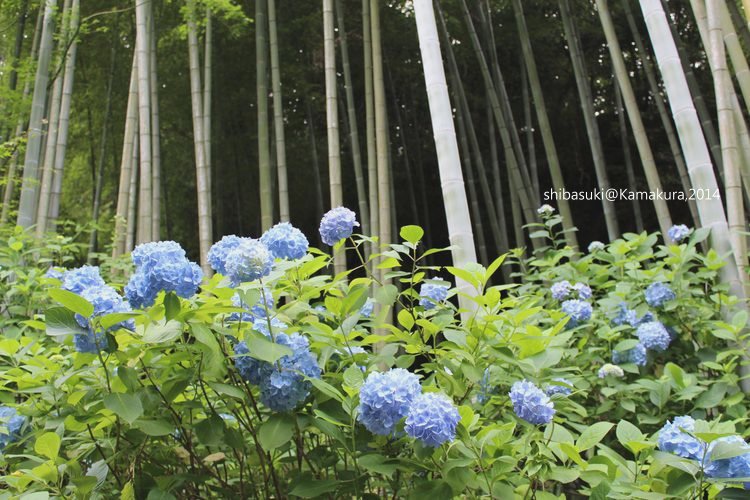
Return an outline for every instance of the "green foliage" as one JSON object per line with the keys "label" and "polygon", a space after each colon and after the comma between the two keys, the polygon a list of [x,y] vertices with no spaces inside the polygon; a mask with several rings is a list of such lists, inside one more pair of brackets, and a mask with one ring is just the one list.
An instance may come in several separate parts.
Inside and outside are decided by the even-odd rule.
{"label": "green foliage", "polygon": [[[70,337],[81,332],[74,313],[90,313],[90,303],[59,290],[57,281],[41,277],[49,263],[69,263],[65,244],[48,257],[19,230],[7,232],[2,246],[5,300],[24,307],[8,308],[0,347],[3,400],[30,420],[21,437],[4,449],[2,482],[9,495],[44,494],[81,498],[393,497],[596,498],[725,498],[738,491],[736,483],[707,479],[698,463],[656,449],[656,433],[666,420],[688,413],[697,419],[695,436],[707,442],[747,429],[748,402],[737,384],[747,314],[739,311],[727,322],[721,312],[735,303],[716,279],[721,260],[697,249],[707,233],[698,231],[683,245],[660,245],[656,234],[628,234],[587,256],[563,245],[557,216],[530,230],[545,243],[530,257],[518,250],[489,264],[446,269],[475,288],[467,297],[473,305],[461,321],[450,301],[426,312],[418,303],[421,284],[442,272],[426,265],[422,230],[414,225],[401,228],[402,241],[339,277],[322,274],[332,258],[316,250],[297,262],[280,262],[263,282],[279,305],[268,313],[308,339],[324,375],[311,381],[311,395],[295,412],[273,413],[260,402],[258,388],[242,380],[234,365],[233,339],[244,339],[253,358],[274,364],[291,350],[253,331],[249,321],[229,321],[230,314],[246,312],[232,305],[231,297],[238,290],[246,303],[257,303],[262,284],[253,282],[231,290],[225,278],[216,275],[190,300],[164,293],[147,311],[98,319],[105,329],[134,316],[137,328],[112,332],[118,349],[97,354],[75,352]],[[400,432],[388,437],[372,435],[357,422],[359,390],[369,373],[398,366],[418,374],[426,391],[440,391],[451,397],[460,414],[456,440],[433,450]],[[668,282],[678,297],[653,313],[675,333],[668,351],[650,354],[647,366],[623,364],[624,378],[598,378],[598,368],[611,361],[613,351],[633,348],[634,328],[611,323],[622,301],[641,315],[648,310],[642,292],[652,281]],[[543,387],[561,376],[572,382],[571,395],[554,394],[555,420],[546,426],[533,426],[515,416],[507,393],[514,382],[525,378]],[[588,284],[592,289],[593,318],[572,329],[548,288],[561,279]],[[744,447],[720,445],[714,459],[744,454]],[[517,283],[498,284],[502,265],[516,269]],[[378,303],[371,319],[359,313],[369,295]],[[358,254],[369,238],[354,237],[346,250]],[[370,272],[378,266],[394,284],[383,286]],[[395,324],[383,324],[388,307],[394,309]]]}

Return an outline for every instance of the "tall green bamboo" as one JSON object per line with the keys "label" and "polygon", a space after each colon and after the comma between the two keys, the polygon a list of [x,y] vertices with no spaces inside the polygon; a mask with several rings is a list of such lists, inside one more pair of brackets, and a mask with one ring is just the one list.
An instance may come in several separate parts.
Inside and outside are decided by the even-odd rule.
{"label": "tall green bamboo", "polygon": [[[599,189],[604,193],[611,187],[606,169],[606,163],[599,129],[593,105],[593,95],[590,84],[589,77],[585,64],[581,42],[570,7],[569,0],[559,0],[560,9],[563,25],[574,72],[575,79],[585,123]],[[613,202],[602,196],[602,207],[608,234],[609,240],[613,241],[620,236],[619,226]]]}
{"label": "tall green bamboo", "polygon": [[[372,51],[373,104],[374,108],[375,138],[378,190],[378,203],[379,243],[383,245],[390,243],[392,236],[391,219],[390,186],[391,182],[390,177],[388,146],[387,109],[383,71],[382,51],[380,21],[380,2],[376,0],[370,0],[370,31]],[[387,284],[388,280],[382,280]]]}
{"label": "tall green bamboo", "polygon": [[[438,34],[431,0],[414,0],[414,10],[425,81],[441,180],[441,185],[454,266],[460,267],[476,261],[476,254],[467,198],[461,168],[457,141],[451,112],[452,108],[449,97],[444,71]],[[457,287],[460,293],[459,300],[462,308],[471,310],[471,306],[465,295],[472,295],[471,285],[457,278]]]}
{"label": "tall green bamboo", "polygon": [[138,72],[139,131],[139,171],[138,220],[136,232],[136,243],[143,243],[152,241],[152,143],[151,118],[151,93],[150,79],[151,75],[150,54],[150,17],[152,13],[152,0],[135,0],[136,22],[136,48]]}
{"label": "tall green bamboo", "polygon": [[[334,0],[323,0],[324,46],[324,58],[327,136],[330,206],[334,208],[343,205],[343,196],[341,166],[341,158],[339,128],[337,87],[336,72],[334,6]],[[337,252],[334,256],[334,269],[337,274],[346,270],[345,252]]]}
{"label": "tall green bamboo", "polygon": [[210,211],[210,206],[208,174],[206,167],[206,154],[204,144],[205,134],[203,128],[204,124],[202,112],[203,108],[203,92],[201,81],[198,38],[197,33],[195,0],[188,0],[188,17],[187,21],[188,33],[189,64],[193,129],[196,169],[198,209],[198,222],[200,261],[204,274],[210,276],[212,272],[211,267],[208,262],[208,252],[213,242],[212,233],[212,221]]}
{"label": "tall green bamboo", "polygon": [[[674,159],[684,192],[689,193],[692,188],[684,158],[671,118],[668,112],[647,50],[641,36],[628,0],[622,2],[628,24],[637,48],[646,77],[664,129],[666,133],[671,152]],[[694,224],[699,227],[700,223],[695,200],[691,198],[687,203]]]}
{"label": "tall green bamboo", "polygon": [[362,0],[363,61],[364,73],[365,127],[368,187],[368,205],[370,217],[370,236],[379,236],[379,219],[377,165],[375,130],[373,75],[372,46],[371,33],[370,6],[370,0]]}
{"label": "tall green bamboo", "polygon": [[722,145],[725,195],[727,215],[731,244],[734,256],[740,271],[739,276],[747,291],[748,279],[744,270],[747,266],[746,225],[742,194],[742,181],[740,173],[740,165],[741,159],[738,147],[738,139],[730,95],[731,77],[727,64],[722,25],[722,10],[719,0],[706,0],[706,8],[708,25],[709,49],[716,99],[716,104],[719,122],[719,131]]}
{"label": "tall green bamboo", "polygon": [[149,22],[149,69],[150,75],[149,80],[151,129],[152,163],[151,220],[151,237],[156,241],[160,240],[161,226],[161,150],[158,83],[157,60],[157,40],[156,25],[152,11]]}
{"label": "tall green bamboo", "polygon": [[342,0],[335,0],[335,7],[339,32],[339,40],[341,47],[342,66],[344,78],[344,87],[346,99],[346,108],[349,126],[349,135],[355,179],[360,216],[362,223],[362,232],[370,235],[370,213],[365,185],[365,179],[362,162],[357,118],[356,113],[356,105],[354,97],[346,28],[345,23],[345,14]]}
{"label": "tall green bamboo", "polygon": [[130,200],[130,195],[132,188],[131,180],[132,170],[136,169],[133,159],[134,142],[137,132],[138,119],[137,76],[137,54],[134,54],[131,69],[131,74],[125,118],[124,136],[122,149],[117,201],[116,206],[112,256],[117,257],[127,252],[127,237],[129,233],[128,229],[130,222],[129,217],[131,205]]}
{"label": "tall green bamboo", "polygon": [[53,50],[54,14],[57,3],[57,0],[46,0],[37,65],[28,131],[22,183],[17,220],[17,224],[25,228],[30,227],[35,221],[39,176],[39,165],[42,148],[43,132],[43,122],[49,76],[49,66]]}
{"label": "tall green bamboo", "polygon": [[[621,142],[623,151],[623,159],[629,186],[631,192],[637,191],[637,186],[633,164],[631,149],[625,116],[625,112],[621,92],[616,80],[613,85],[614,89],[615,98]],[[637,233],[644,231],[644,225],[640,202],[636,199],[631,200]]]}
{"label": "tall green bamboo", "polygon": [[[511,0],[521,43],[521,47],[532,93],[533,100],[544,146],[551,178],[555,190],[561,192],[565,190],[565,185],[549,118],[540,81],[523,10],[521,0]],[[573,217],[569,202],[563,197],[557,200],[558,209],[563,219],[563,226],[566,230],[564,234],[567,244],[574,248],[578,246]]]}
{"label": "tall green bamboo", "polygon": [[259,184],[261,227],[262,231],[269,229],[273,224],[273,216],[274,210],[272,189],[268,113],[268,45],[266,37],[266,32],[268,28],[267,11],[267,0],[256,0],[255,7],[256,74],[257,120]]}
{"label": "tall green bamboo", "polygon": [[[653,194],[663,191],[655,161],[637,104],[623,56],[608,7],[607,0],[596,0],[596,5],[604,32],[617,81],[620,88],[627,113],[636,142],[646,176],[649,189]],[[654,195],[654,205],[661,232],[666,235],[672,224],[671,217],[665,200]]]}
{"label": "tall green bamboo", "polygon": [[[659,0],[640,0],[640,4],[671,107],[693,185],[714,192],[719,190],[714,174],[709,153],[696,112],[691,99],[687,83],[665,13]],[[720,256],[731,260],[719,270],[722,281],[729,285],[730,291],[740,299],[740,307],[747,308],[743,301],[746,295],[740,276],[741,271],[731,257],[732,245],[730,233],[721,199],[713,197],[705,197],[698,200],[698,209],[703,227],[711,229],[710,238],[711,244]],[[748,360],[748,345],[744,344],[745,362],[741,368],[743,376],[741,384],[745,393],[750,392],[750,384]],[[727,311],[730,319],[731,312]]]}
{"label": "tall green bamboo", "polygon": [[282,86],[281,81],[278,43],[276,9],[275,0],[268,0],[269,40],[270,44],[272,89],[274,118],[274,130],[279,200],[279,212],[280,220],[285,221],[290,220],[286,151],[283,110]]}

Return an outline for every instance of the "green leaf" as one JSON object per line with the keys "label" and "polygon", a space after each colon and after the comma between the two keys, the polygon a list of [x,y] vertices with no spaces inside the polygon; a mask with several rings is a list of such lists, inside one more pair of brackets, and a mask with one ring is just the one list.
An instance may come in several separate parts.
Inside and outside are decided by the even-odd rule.
{"label": "green leaf", "polygon": [[507,254],[502,254],[493,261],[488,267],[484,275],[484,280],[485,284],[486,284],[502,264],[507,256]]}
{"label": "green leaf", "polygon": [[104,397],[104,406],[113,412],[128,423],[131,424],[143,414],[143,408],[140,400],[135,394],[125,393],[112,393]]}
{"label": "green leaf", "polygon": [[206,446],[216,446],[224,443],[225,429],[225,425],[222,418],[214,414],[210,416],[210,417],[199,422],[195,426],[195,431],[199,441]]}
{"label": "green leaf", "polygon": [[343,375],[344,379],[344,383],[349,387],[354,389],[358,389],[362,385],[364,381],[364,377],[361,368],[355,364],[352,364],[345,370]]}
{"label": "green leaf", "polygon": [[164,295],[163,303],[165,308],[165,316],[168,321],[172,320],[178,316],[180,312],[181,306],[180,300],[174,292],[169,292]]}
{"label": "green leaf", "polygon": [[457,278],[462,280],[470,284],[477,289],[480,287],[480,283],[472,273],[466,270],[450,266],[445,268],[453,275]]}
{"label": "green leaf", "polygon": [[285,356],[291,356],[293,353],[292,349],[286,346],[275,343],[269,340],[261,334],[252,333],[247,336],[246,342],[248,347],[248,355],[254,358],[271,363],[274,363]]}
{"label": "green leaf", "polygon": [[46,310],[45,315],[46,333],[50,336],[60,336],[72,334],[84,334],[88,332],[79,325],[75,319],[75,313],[64,307],[53,307]]}
{"label": "green leaf", "polygon": [[599,422],[587,428],[582,432],[576,443],[576,446],[579,451],[585,451],[599,443],[614,426],[614,424],[607,422]]}
{"label": "green leaf", "polygon": [[94,306],[81,296],[70,291],[57,288],[49,290],[50,297],[54,300],[70,310],[87,318],[93,314],[94,310]]}
{"label": "green leaf", "polygon": [[410,330],[414,325],[414,318],[410,312],[405,309],[403,309],[398,312],[397,318],[400,325],[406,330]]}
{"label": "green leaf", "polygon": [[58,457],[61,441],[60,437],[55,432],[48,432],[38,437],[35,443],[34,448],[35,452],[49,459],[53,460]]}
{"label": "green leaf", "polygon": [[258,440],[264,450],[271,451],[280,447],[290,441],[294,433],[295,425],[294,417],[284,414],[273,414],[266,422],[262,424],[258,432]]}
{"label": "green leaf", "polygon": [[294,488],[290,491],[290,495],[302,498],[316,498],[330,492],[335,491],[340,483],[339,481],[331,479],[317,479],[310,477],[306,477],[297,483]]}
{"label": "green leaf", "polygon": [[421,240],[424,235],[424,231],[421,227],[414,225],[408,225],[402,227],[400,231],[400,236],[406,241],[413,244],[417,244]]}
{"label": "green leaf", "polygon": [[313,385],[316,389],[332,398],[337,400],[341,402],[344,398],[343,396],[337,389],[321,379],[315,378],[307,378]]}
{"label": "green leaf", "polygon": [[559,444],[560,448],[567,457],[574,461],[577,465],[582,466],[586,463],[582,458],[579,452],[575,446],[568,443],[563,442]]}
{"label": "green leaf", "polygon": [[99,324],[103,329],[108,330],[115,325],[119,324],[128,320],[143,315],[139,312],[124,312],[120,313],[113,313],[109,314],[99,317]]}
{"label": "green leaf", "polygon": [[175,429],[174,425],[165,420],[157,420],[146,419],[142,420],[135,421],[135,426],[144,433],[150,436],[165,436],[171,434]]}
{"label": "green leaf", "polygon": [[398,295],[398,290],[395,285],[389,284],[383,286],[376,289],[374,296],[374,300],[378,303],[384,305],[392,305],[395,301]]}
{"label": "green leaf", "polygon": [[636,426],[629,422],[622,419],[618,424],[616,430],[616,435],[620,443],[624,445],[630,441],[640,441],[644,439],[644,437],[642,433]]}
{"label": "green leaf", "polygon": [[143,341],[147,343],[158,343],[171,342],[182,334],[183,330],[183,325],[180,321],[170,320],[162,324],[150,325],[147,327],[143,336]]}
{"label": "green leaf", "polygon": [[120,500],[135,500],[135,495],[134,488],[132,482],[129,482],[122,488],[120,496]]}

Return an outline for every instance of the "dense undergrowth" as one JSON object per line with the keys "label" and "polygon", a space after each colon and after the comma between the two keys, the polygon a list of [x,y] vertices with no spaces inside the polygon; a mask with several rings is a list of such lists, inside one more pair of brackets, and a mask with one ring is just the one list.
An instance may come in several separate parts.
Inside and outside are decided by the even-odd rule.
{"label": "dense undergrowth", "polygon": [[[362,256],[361,264],[347,273],[331,276],[331,255],[308,247],[305,237],[288,225],[278,226],[258,240],[226,238],[212,248],[211,266],[221,272],[206,280],[175,243],[141,245],[133,254],[134,269],[127,263],[104,260],[100,268],[74,268],[81,249],[65,238],[38,243],[18,229],[3,229],[0,253],[2,304],[0,351],[1,498],[514,498],[743,498],[743,477],[750,476],[748,408],[739,377],[747,314],[719,282],[720,255],[699,249],[708,232],[679,230],[680,243],[662,244],[658,234],[627,234],[610,244],[593,243],[586,254],[564,246],[558,215],[543,210],[544,223],[530,229],[540,245],[530,256],[517,249],[487,267],[432,268],[424,264],[431,251],[421,246],[422,230],[414,225],[401,228],[402,241],[365,260],[373,239],[350,234],[354,220],[350,211],[328,214],[321,225],[325,241],[336,242],[332,250]],[[471,285],[460,312],[455,289],[447,285],[457,278]],[[513,274],[515,283],[501,284],[500,269]]]}

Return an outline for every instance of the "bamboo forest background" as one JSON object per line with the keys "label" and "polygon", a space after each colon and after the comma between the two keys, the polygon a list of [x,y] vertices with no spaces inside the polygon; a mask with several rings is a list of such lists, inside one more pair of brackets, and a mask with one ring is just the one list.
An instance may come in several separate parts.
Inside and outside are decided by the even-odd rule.
{"label": "bamboo forest background", "polygon": [[[162,239],[178,240],[197,261],[222,234],[258,235],[278,220],[289,220],[312,236],[322,213],[341,203],[357,211],[365,232],[388,240],[405,223],[424,226],[428,248],[448,245],[448,231],[413,2],[362,0],[210,0],[200,1],[0,0],[0,132],[3,203],[2,219],[37,231],[91,229],[91,249],[107,253],[124,253],[140,242]],[[563,186],[573,192],[611,187],[644,190],[687,191],[692,186],[681,142],[672,115],[641,7],[650,4],[664,9],[707,144],[733,231],[744,230],[747,161],[723,172],[728,151],[743,161],[749,142],[746,123],[750,76],[745,60],[750,40],[741,2],[708,0],[631,1],[623,0],[442,0],[434,4],[478,257],[485,264],[506,249],[528,244],[520,227],[534,220],[544,191]],[[571,245],[615,238],[624,232],[669,228],[672,222],[700,226],[696,204],[683,202],[578,201],[554,204],[577,233],[567,234]],[[706,52],[704,37],[723,37],[726,43]],[[78,237],[86,243],[90,233],[81,231]]]}

